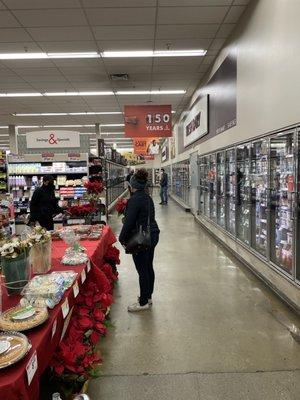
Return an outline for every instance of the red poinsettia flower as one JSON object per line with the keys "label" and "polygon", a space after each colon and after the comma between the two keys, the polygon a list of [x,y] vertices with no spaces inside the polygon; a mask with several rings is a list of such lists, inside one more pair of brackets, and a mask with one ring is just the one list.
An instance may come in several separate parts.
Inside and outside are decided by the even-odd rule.
{"label": "red poinsettia flower", "polygon": [[97,322],[94,324],[94,328],[102,335],[106,335],[107,331],[107,328],[102,323],[98,322]]}
{"label": "red poinsettia flower", "polygon": [[125,214],[126,206],[127,208],[128,199],[119,199],[115,207],[117,212],[118,212],[118,215],[123,215]]}
{"label": "red poinsettia flower", "polygon": [[94,181],[96,182],[87,181],[84,186],[89,194],[99,194],[103,191],[104,187],[104,185],[102,181]]}
{"label": "red poinsettia flower", "polygon": [[90,329],[93,325],[93,323],[91,319],[92,318],[90,318],[86,316],[84,317],[82,317],[78,318],[78,323],[79,327],[84,329],[86,330]]}
{"label": "red poinsettia flower", "polygon": [[91,342],[94,346],[95,345],[98,343],[101,336],[101,334],[99,332],[95,331],[94,330],[90,337]]}
{"label": "red poinsettia flower", "polygon": [[96,320],[100,322],[103,322],[105,319],[105,315],[100,309],[96,308],[97,309],[94,309],[92,314],[95,319]]}

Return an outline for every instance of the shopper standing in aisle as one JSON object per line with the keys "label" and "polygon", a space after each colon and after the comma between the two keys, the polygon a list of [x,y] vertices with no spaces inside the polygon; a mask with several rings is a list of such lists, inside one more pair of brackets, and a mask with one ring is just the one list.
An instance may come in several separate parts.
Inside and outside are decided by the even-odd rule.
{"label": "shopper standing in aisle", "polygon": [[30,218],[29,223],[34,223],[38,222],[41,226],[48,230],[54,230],[54,225],[53,216],[63,211],[58,205],[58,199],[56,199],[55,194],[54,178],[50,175],[43,176],[43,183],[41,187],[36,188],[33,194],[30,204]]}
{"label": "shopper standing in aisle", "polygon": [[131,191],[130,181],[134,173],[134,169],[133,171],[132,169],[126,177],[125,184],[125,188],[129,188],[128,189],[130,193]]}
{"label": "shopper standing in aisle", "polygon": [[144,169],[139,169],[132,177],[130,183],[131,185],[132,195],[128,202],[126,209],[124,223],[119,238],[120,243],[125,247],[136,233],[138,227],[142,226],[143,231],[146,231],[149,222],[150,228],[151,243],[148,249],[133,254],[133,259],[139,276],[140,294],[138,302],[133,304],[128,307],[128,312],[135,312],[149,309],[152,304],[152,296],[154,288],[155,275],[153,266],[154,252],[159,240],[159,229],[155,219],[155,209],[153,201],[147,192],[148,172]]}
{"label": "shopper standing in aisle", "polygon": [[168,203],[168,176],[164,169],[162,167],[161,171],[161,175],[160,184],[161,187],[160,192],[161,202],[158,204],[163,205],[167,205]]}

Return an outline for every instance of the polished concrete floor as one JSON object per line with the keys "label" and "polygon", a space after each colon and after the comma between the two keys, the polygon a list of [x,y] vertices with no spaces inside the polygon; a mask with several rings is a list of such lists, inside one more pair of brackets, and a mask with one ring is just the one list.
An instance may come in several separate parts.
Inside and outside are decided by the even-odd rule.
{"label": "polished concrete floor", "polygon": [[[102,377],[91,382],[89,392],[92,400],[239,400],[300,400],[300,345],[293,334],[300,325],[299,319],[251,273],[234,259],[199,226],[191,215],[186,213],[172,201],[166,206],[157,206],[157,220],[161,229],[161,239],[155,255],[156,285],[153,310],[131,315],[126,310],[127,305],[135,301],[138,293],[138,280],[131,257],[122,253],[122,263],[119,268],[120,280],[115,293],[116,302],[111,311],[113,326],[107,338],[100,345],[104,361]],[[113,217],[111,223],[118,234],[121,225],[118,217]]]}

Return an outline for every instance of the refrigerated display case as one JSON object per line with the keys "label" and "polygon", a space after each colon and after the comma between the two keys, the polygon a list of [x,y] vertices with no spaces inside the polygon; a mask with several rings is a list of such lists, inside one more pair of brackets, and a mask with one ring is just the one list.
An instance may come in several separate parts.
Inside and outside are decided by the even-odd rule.
{"label": "refrigerated display case", "polygon": [[223,151],[217,153],[217,185],[216,189],[217,209],[217,223],[223,228],[225,228],[225,152]]}
{"label": "refrigerated display case", "polygon": [[209,191],[210,211],[210,219],[214,221],[216,221],[217,215],[217,209],[216,188],[216,154],[212,154],[210,155],[209,164],[209,177],[208,175],[209,181]]}
{"label": "refrigerated display case", "polygon": [[288,273],[292,275],[293,267],[293,211],[295,196],[295,187],[294,132],[288,132],[283,135],[281,134],[275,136],[270,139],[270,231],[270,259],[278,266]]}
{"label": "refrigerated display case", "polygon": [[251,182],[250,177],[251,155],[251,145],[249,142],[248,144],[237,146],[236,153],[237,161],[236,182],[237,180],[236,193],[236,233],[238,238],[243,242],[248,245],[250,245],[251,237],[250,225],[251,207]]}
{"label": "refrigerated display case", "polygon": [[225,200],[226,204],[225,206],[226,214],[225,212],[226,218],[226,228],[231,234],[235,235],[235,220],[236,198],[236,167],[235,148],[226,150],[225,175]]}
{"label": "refrigerated display case", "polygon": [[294,243],[294,249],[295,255],[294,259],[295,267],[295,277],[299,284],[300,282],[300,239],[299,241],[300,235],[300,160],[300,129],[297,133],[296,144],[297,142],[297,152],[295,153],[296,157],[295,162],[295,168],[296,172],[297,184],[295,185],[296,189],[296,193],[294,195],[295,200],[294,205],[294,218],[295,216],[294,225],[294,236],[295,234]]}
{"label": "refrigerated display case", "polygon": [[201,157],[198,159],[199,171],[199,189],[198,187],[199,193],[199,203],[198,210],[200,214],[204,214],[205,206],[205,157]]}
{"label": "refrigerated display case", "polygon": [[259,253],[265,257],[267,257],[268,245],[268,172],[268,140],[264,139],[252,143],[251,172],[251,182],[252,190],[251,188],[252,206],[252,218],[251,222],[252,230],[252,245]]}
{"label": "refrigerated display case", "polygon": [[203,170],[204,174],[203,180],[204,190],[204,215],[210,218],[210,202],[209,183],[209,170],[210,172],[209,165],[209,156],[205,156],[204,158],[203,156],[204,166]]}
{"label": "refrigerated display case", "polygon": [[186,160],[173,164],[172,169],[172,193],[178,197],[187,205],[189,205],[190,199],[189,201],[190,179],[190,175],[189,168],[190,164],[189,160]]}

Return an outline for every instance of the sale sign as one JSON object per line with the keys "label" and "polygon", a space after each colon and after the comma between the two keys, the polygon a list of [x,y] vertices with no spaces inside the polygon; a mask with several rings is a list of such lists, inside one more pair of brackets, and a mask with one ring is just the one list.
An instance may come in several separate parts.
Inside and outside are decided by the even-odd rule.
{"label": "sale sign", "polygon": [[150,156],[153,160],[155,155],[159,154],[159,150],[160,148],[158,140],[155,138],[147,138],[141,137],[143,138],[135,138],[133,139],[134,153],[138,155],[149,156]]}
{"label": "sale sign", "polygon": [[150,138],[157,137],[167,137],[172,136],[172,120],[171,105],[143,105],[139,106],[124,106],[125,124],[125,137],[131,137],[135,138],[146,137]]}

